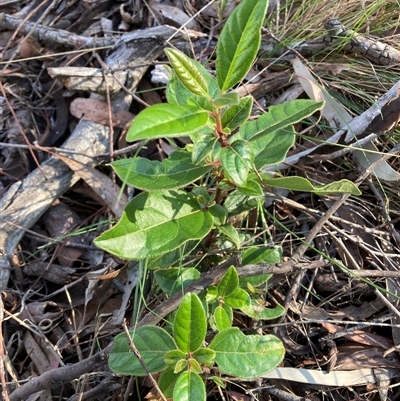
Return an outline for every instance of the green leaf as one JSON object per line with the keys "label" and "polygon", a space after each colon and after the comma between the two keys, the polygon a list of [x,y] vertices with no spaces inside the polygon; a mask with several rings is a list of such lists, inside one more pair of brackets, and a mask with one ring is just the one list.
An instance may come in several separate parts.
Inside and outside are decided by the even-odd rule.
{"label": "green leaf", "polygon": [[173,393],[173,399],[177,401],[206,401],[206,392],[205,385],[202,379],[198,374],[193,372],[188,371],[182,373],[178,378],[175,385]]}
{"label": "green leaf", "polygon": [[253,104],[253,96],[247,96],[240,99],[240,100],[238,105],[233,105],[225,109],[222,114],[221,119],[222,127],[228,129],[232,131],[247,121],[250,115]]}
{"label": "green leaf", "polygon": [[[172,72],[171,77],[166,90],[167,99],[170,104],[185,105],[189,104],[189,102],[193,102],[198,104],[200,99],[208,100],[201,96],[197,96],[187,89],[174,72]],[[197,69],[201,74],[206,82],[207,82],[208,92],[212,98],[219,96],[220,90],[216,81],[206,69],[205,67],[195,60],[191,60],[192,63],[194,63]],[[208,101],[204,105],[206,110],[212,111],[211,103]]]}
{"label": "green leaf", "polygon": [[268,112],[260,116],[257,120],[248,122],[242,125],[237,136],[237,138],[254,141],[259,136],[263,137],[276,131],[290,126],[303,120],[322,108],[324,104],[323,102],[317,102],[313,100],[304,99],[287,102],[269,107]]}
{"label": "green leaf", "polygon": [[172,400],[173,394],[173,390],[175,386],[176,381],[180,375],[181,374],[178,374],[174,373],[174,368],[172,367],[168,367],[160,373],[158,380],[158,385],[160,389],[163,393],[166,398],[171,398]]}
{"label": "green leaf", "polygon": [[222,148],[220,154],[221,163],[226,177],[235,184],[239,186],[243,186],[246,183],[249,171],[252,169],[253,165],[254,157],[251,146],[247,141],[237,140],[231,144],[231,146]]}
{"label": "green leaf", "polygon": [[225,224],[225,225],[218,226],[218,230],[225,235],[228,239],[234,243],[237,249],[240,249],[241,245],[241,240],[240,240],[238,232],[236,228],[229,224]]}
{"label": "green leaf", "polygon": [[261,28],[265,17],[268,1],[266,0],[243,0],[232,13],[226,22],[224,27],[220,35],[217,45],[216,71],[218,84],[223,92],[231,88],[245,77],[252,65],[257,54],[261,40]]}
{"label": "green leaf", "polygon": [[190,370],[194,372],[199,374],[203,373],[203,370],[200,365],[198,361],[192,358],[191,357],[188,361],[189,367]]}
{"label": "green leaf", "polygon": [[202,347],[201,346],[198,350],[193,353],[193,358],[195,358],[198,363],[203,364],[209,366],[211,365],[215,358],[216,352],[208,348]]}
{"label": "green leaf", "polygon": [[176,315],[174,325],[174,338],[179,349],[186,353],[195,351],[200,348],[205,338],[207,327],[205,311],[199,297],[195,294],[189,293],[185,295]]}
{"label": "green leaf", "polygon": [[200,273],[197,269],[193,268],[170,268],[166,269],[158,269],[154,272],[154,276],[162,291],[169,296],[173,296],[176,292],[181,291],[195,281],[200,278]]}
{"label": "green leaf", "polygon": [[223,307],[222,306],[218,306],[215,310],[214,315],[216,325],[219,331],[221,331],[232,326],[232,323],[227,313]]}
{"label": "green leaf", "polygon": [[256,335],[245,335],[237,328],[229,328],[217,334],[210,344],[210,348],[217,352],[215,360],[218,365],[220,371],[229,375],[242,378],[252,378],[259,377],[277,367],[283,359],[285,351],[283,344],[278,338],[272,335],[266,335],[262,336]]}
{"label": "green leaf", "polygon": [[353,195],[361,195],[361,192],[357,186],[350,181],[345,179],[339,181],[324,185],[318,185],[314,186],[310,181],[302,177],[293,176],[287,177],[271,178],[266,174],[262,174],[263,182],[267,185],[275,187],[283,188],[291,190],[300,191],[312,192],[321,195],[332,194],[345,193],[349,193]]}
{"label": "green leaf", "polygon": [[263,196],[264,192],[260,184],[255,180],[248,178],[246,182],[243,186],[239,186],[238,189],[242,194],[250,196]]}
{"label": "green leaf", "polygon": [[280,263],[282,258],[282,248],[277,246],[278,247],[270,248],[262,246],[254,246],[247,249],[243,251],[242,258],[242,265],[244,266],[250,264],[264,263],[268,263],[273,264]]}
{"label": "green leaf", "polygon": [[249,285],[254,288],[264,284],[265,285],[272,276],[272,274],[259,274],[261,275],[256,275],[248,277],[243,277],[239,279],[239,286],[242,288],[247,290],[249,287]]}
{"label": "green leaf", "polygon": [[[130,333],[133,342],[149,372],[154,373],[162,371],[166,366],[164,360],[164,356],[167,352],[176,348],[176,346],[171,336],[163,329],[156,326],[143,326]],[[126,333],[120,333],[115,337],[112,349],[109,355],[108,363],[111,370],[116,373],[126,375],[144,376],[148,374],[143,368],[135,355],[131,351]]]}
{"label": "green leaf", "polygon": [[200,166],[192,163],[192,157],[190,153],[184,150],[179,150],[172,153],[169,158],[165,159],[161,162],[157,161],[152,161],[146,158],[137,157],[130,159],[124,159],[118,160],[112,163],[112,167],[123,182],[142,190],[164,190],[181,188],[195,181],[212,169],[212,166]]}
{"label": "green leaf", "polygon": [[176,74],[180,80],[186,87],[190,91],[194,94],[200,96],[209,96],[208,91],[207,83],[201,73],[197,68],[196,64],[189,58],[183,53],[178,50],[174,49],[167,48],[165,51],[170,62]]}
{"label": "green leaf", "polygon": [[214,222],[214,226],[218,227],[219,226],[225,224],[227,216],[227,212],[225,208],[222,205],[216,204],[208,208],[208,212],[213,216]]}
{"label": "green leaf", "polygon": [[193,148],[192,155],[191,155],[193,163],[196,165],[202,162],[206,159],[210,159],[214,151],[215,147],[220,146],[217,139],[214,134],[210,133],[210,134],[201,135],[195,142]]}
{"label": "green leaf", "polygon": [[245,123],[240,127],[239,132],[231,137],[229,141],[233,141],[239,138],[246,141],[250,141],[255,157],[254,163],[257,170],[267,165],[276,164],[284,160],[288,151],[294,144],[296,134],[292,125],[311,115],[322,107],[324,103],[307,100],[296,100],[279,105],[270,107],[268,112],[264,114],[254,121],[249,121]]}
{"label": "green leaf", "polygon": [[186,358],[187,356],[187,354],[178,349],[174,349],[172,350],[167,352],[164,356],[164,360],[165,364],[171,366],[173,365],[174,366],[181,360]]}
{"label": "green leaf", "polygon": [[214,107],[217,108],[221,108],[225,106],[236,105],[240,104],[239,103],[239,96],[237,92],[228,92],[230,93],[226,93],[222,94],[216,98],[212,101]]}
{"label": "green leaf", "polygon": [[234,292],[224,298],[224,302],[231,307],[235,309],[239,309],[246,306],[250,304],[250,297],[248,293],[244,290],[241,288],[236,288]]}
{"label": "green leaf", "polygon": [[264,166],[276,164],[281,162],[285,159],[288,152],[295,142],[295,131],[292,125],[290,126],[265,135],[266,136],[259,136],[250,142],[255,158],[254,162],[256,169],[260,170]]}
{"label": "green leaf", "polygon": [[246,315],[256,320],[268,320],[275,319],[282,316],[285,311],[285,307],[278,305],[274,308],[268,308],[259,304],[257,301],[251,298],[251,304],[240,308]]}
{"label": "green leaf", "polygon": [[185,256],[189,255],[197,246],[199,242],[196,240],[194,241],[189,241],[185,243],[180,247],[170,252],[165,253],[154,257],[147,258],[146,263],[147,261],[146,267],[150,270],[159,269],[172,266],[181,264],[182,260],[184,260]]}
{"label": "green leaf", "polygon": [[211,376],[210,379],[214,381],[216,385],[220,387],[225,389],[226,387],[226,383],[219,377],[215,376]]}
{"label": "green leaf", "polygon": [[233,293],[238,287],[239,282],[239,278],[236,270],[234,266],[230,266],[218,284],[217,288],[218,290],[218,296],[223,297],[225,297]]}
{"label": "green leaf", "polygon": [[210,213],[198,209],[198,205],[195,199],[185,192],[179,191],[144,192],[135,197],[126,207],[120,221],[112,228],[95,239],[95,245],[123,259],[143,259],[169,252],[179,247],[189,240],[202,239],[209,233],[213,225],[213,218]]}
{"label": "green leaf", "polygon": [[129,130],[127,136],[127,141],[148,140],[160,138],[174,137],[188,135],[192,132],[201,128],[208,122],[208,113],[196,107],[190,106],[184,106],[162,103],[148,107],[138,114],[134,120],[132,125]]}
{"label": "green leaf", "polygon": [[188,361],[185,356],[185,359],[181,359],[178,361],[177,362],[174,368],[174,373],[178,373],[187,368],[188,368]]}
{"label": "green leaf", "polygon": [[207,288],[206,298],[206,302],[209,303],[215,302],[218,296],[218,290],[217,286],[213,286],[213,285]]}
{"label": "green leaf", "polygon": [[230,216],[231,215],[237,215],[243,212],[249,211],[257,207],[259,201],[253,198],[249,198],[248,196],[243,194],[238,191],[232,191],[227,197],[225,201],[224,205]]}
{"label": "green leaf", "polygon": [[357,196],[361,195],[362,193],[358,187],[352,182],[346,179],[342,179],[344,180],[337,181],[324,185],[319,185],[315,186],[314,193],[321,196],[330,194],[347,193]]}

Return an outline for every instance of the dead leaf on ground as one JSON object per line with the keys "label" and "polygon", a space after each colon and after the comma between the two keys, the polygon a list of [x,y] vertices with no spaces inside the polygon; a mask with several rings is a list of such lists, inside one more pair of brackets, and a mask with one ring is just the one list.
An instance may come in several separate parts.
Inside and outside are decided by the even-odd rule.
{"label": "dead leaf on ground", "polygon": [[[104,102],[95,99],[87,98],[75,98],[70,105],[70,111],[73,116],[80,119],[83,119],[105,125],[109,125],[109,106]],[[112,126],[127,129],[131,123],[135,115],[126,110],[119,110],[119,111],[111,113]]]}

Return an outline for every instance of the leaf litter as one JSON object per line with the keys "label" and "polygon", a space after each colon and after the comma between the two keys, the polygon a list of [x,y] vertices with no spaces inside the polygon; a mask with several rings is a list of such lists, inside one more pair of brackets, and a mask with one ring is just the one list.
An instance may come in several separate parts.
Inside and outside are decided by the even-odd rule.
{"label": "leaf litter", "polygon": [[[40,389],[40,399],[127,399],[132,391],[141,391],[143,398],[152,391],[143,381],[135,390],[122,378],[112,376],[104,367],[107,350],[123,318],[140,320],[143,312],[138,302],[128,299],[143,271],[105,254],[93,245],[93,240],[121,213],[117,202],[125,203],[135,192],[130,188],[123,189],[104,163],[124,152],[137,152],[140,147],[126,148],[124,128],[143,106],[136,99],[129,110],[113,103],[114,90],[108,91],[103,79],[88,87],[103,95],[89,98],[89,89],[68,85],[46,91],[53,79],[48,68],[69,66],[90,69],[109,74],[86,47],[94,46],[96,54],[103,59],[122,33],[164,24],[187,30],[196,59],[203,64],[212,57],[223,14],[216,1],[202,11],[205,2],[179,1],[146,5],[140,1],[111,6],[103,0],[91,8],[84,2],[60,5],[58,10],[47,9],[47,16],[29,4],[7,3],[1,5],[2,90],[1,179],[2,218],[6,221],[8,206],[14,204],[16,186],[50,157],[47,148],[34,146],[38,143],[59,148],[83,121],[112,127],[111,147],[96,154],[96,163],[81,166],[73,159],[82,149],[70,148],[58,157],[72,159],[68,164],[84,181],[75,179],[27,225],[19,226],[16,220],[7,221],[8,225],[23,231],[11,253],[12,272],[1,292],[1,375],[3,400],[26,399]],[[273,400],[293,396],[309,399],[349,399],[394,400],[398,396],[399,298],[398,172],[399,166],[395,152],[399,136],[397,125],[398,113],[395,99],[377,110],[373,124],[360,138],[370,134],[373,141],[362,145],[362,150],[349,150],[349,144],[358,145],[351,133],[331,141],[330,137],[342,128],[341,119],[345,116],[345,124],[369,108],[396,84],[400,72],[396,60],[386,65],[354,47],[355,40],[366,35],[381,50],[381,43],[393,55],[398,44],[397,3],[393,1],[337,1],[317,0],[309,2],[288,1],[275,10],[276,2],[271,1],[263,38],[262,52],[248,80],[236,88],[241,97],[251,93],[261,111],[287,95],[296,84],[295,96],[307,97],[299,87],[301,73],[291,67],[288,53],[304,56],[302,67],[314,75],[307,80],[313,92],[328,99],[325,120],[297,126],[298,139],[291,155],[295,161],[284,171],[285,175],[302,175],[321,185],[342,178],[356,180],[361,170],[370,168],[371,177],[361,183],[362,196],[347,199],[324,225],[320,220],[336,200],[303,193],[269,194],[273,201],[268,207],[268,242],[274,245],[282,245],[285,258],[290,258],[315,225],[319,228],[305,255],[311,260],[330,259],[330,266],[307,271],[296,288],[296,274],[276,275],[271,279],[267,302],[287,305],[287,312],[280,321],[264,322],[257,329],[278,335],[285,342],[286,356],[282,366],[261,378],[262,388],[258,399]],[[139,156],[161,161],[167,157],[164,151],[172,142],[161,141],[141,147]],[[346,28],[351,47],[338,35],[331,37],[324,26],[332,15]],[[139,76],[140,86],[157,94],[159,103],[164,96],[163,88],[151,82],[144,72]],[[154,287],[148,281],[147,306],[153,308],[159,304]],[[253,393],[256,383],[241,383],[244,398]],[[144,61],[146,69],[158,59],[166,64],[166,58],[160,53]],[[226,396],[238,400],[237,385],[226,389]],[[27,206],[40,202],[37,197],[28,196],[23,200]],[[251,329],[254,324],[238,317],[242,329]],[[34,387],[25,380],[36,378],[41,379],[42,387]],[[125,91],[125,75],[119,74],[113,82],[123,80],[120,91]],[[218,398],[216,387],[210,387],[211,399]],[[185,146],[178,137],[172,143],[175,147]],[[281,394],[272,391],[283,384],[286,388]],[[146,101],[146,91],[134,95]],[[50,207],[57,212],[49,223]],[[58,376],[61,386],[51,384]],[[119,69],[118,62],[108,68]],[[73,383],[80,378],[82,387]],[[253,235],[260,228],[253,225]],[[228,2],[227,11],[235,5]],[[5,108],[5,97],[11,106]]]}

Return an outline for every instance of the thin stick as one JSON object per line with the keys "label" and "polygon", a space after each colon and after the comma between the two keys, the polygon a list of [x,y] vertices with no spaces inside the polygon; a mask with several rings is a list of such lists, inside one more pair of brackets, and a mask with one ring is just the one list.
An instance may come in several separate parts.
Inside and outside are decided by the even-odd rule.
{"label": "thin stick", "polygon": [[126,322],[125,318],[122,324],[128,339],[130,348],[138,360],[143,369],[145,370],[149,377],[153,385],[159,394],[163,401],[167,401],[167,400],[162,392],[153,376],[149,371],[140,354],[133,342],[126,323]]}

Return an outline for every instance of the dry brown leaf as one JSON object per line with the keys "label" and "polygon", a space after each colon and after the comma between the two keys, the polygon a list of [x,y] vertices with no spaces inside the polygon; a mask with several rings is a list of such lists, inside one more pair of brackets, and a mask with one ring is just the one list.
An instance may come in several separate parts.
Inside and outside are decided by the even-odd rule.
{"label": "dry brown leaf", "polygon": [[398,368],[399,364],[399,361],[394,354],[387,358],[383,357],[383,349],[376,347],[363,347],[354,351],[354,353],[352,347],[348,347],[345,345],[339,349],[337,364],[334,370],[351,370],[371,368]]}
{"label": "dry brown leaf", "polygon": [[151,2],[150,6],[155,12],[159,14],[165,19],[168,24],[175,26],[179,28],[183,25],[188,29],[193,30],[197,30],[197,25],[194,19],[190,19],[190,17],[183,11],[176,7],[164,4],[161,4],[157,2]]}
{"label": "dry brown leaf", "polygon": [[120,218],[127,203],[128,203],[128,199],[125,194],[123,194],[120,187],[112,181],[109,177],[93,168],[92,168],[67,157],[57,154],[58,157],[66,164],[88,184],[93,190],[113,212],[116,217]]}
{"label": "dry brown leaf", "polygon": [[77,278],[76,270],[70,267],[53,264],[49,264],[45,262],[37,262],[35,261],[25,265],[23,269],[23,273],[30,276],[39,277],[56,284],[63,285],[67,284]]}
{"label": "dry brown leaf", "polygon": [[[355,331],[343,336],[345,338],[358,343],[387,349],[393,347],[393,342],[387,338],[376,334],[372,333],[365,332],[361,330],[357,330]],[[333,333],[340,332],[344,330],[342,327],[326,322],[320,323],[329,333]]]}
{"label": "dry brown leaf", "polygon": [[[108,109],[110,107],[106,103],[99,100],[88,98],[76,98],[71,102],[70,109],[71,114],[77,118],[80,118],[105,125],[109,125]],[[115,127],[128,128],[135,115],[126,110],[120,110],[116,112],[112,112],[112,125]]]}
{"label": "dry brown leaf", "polygon": [[[44,216],[43,219],[47,230],[53,238],[57,238],[71,233],[81,222],[80,217],[66,205],[62,203],[59,203],[51,208]],[[83,250],[72,246],[63,246],[59,248],[57,255],[59,263],[63,266],[69,266],[82,255]],[[67,239],[72,243],[83,244],[83,238],[80,234]]]}

